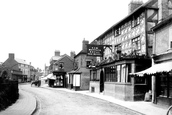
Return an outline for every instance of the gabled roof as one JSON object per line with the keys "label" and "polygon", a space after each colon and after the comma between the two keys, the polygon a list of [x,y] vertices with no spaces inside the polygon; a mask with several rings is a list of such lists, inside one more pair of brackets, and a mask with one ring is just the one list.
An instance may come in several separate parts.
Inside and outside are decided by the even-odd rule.
{"label": "gabled roof", "polygon": [[73,57],[75,58],[82,54],[86,54],[88,53],[82,50],[75,56]]}

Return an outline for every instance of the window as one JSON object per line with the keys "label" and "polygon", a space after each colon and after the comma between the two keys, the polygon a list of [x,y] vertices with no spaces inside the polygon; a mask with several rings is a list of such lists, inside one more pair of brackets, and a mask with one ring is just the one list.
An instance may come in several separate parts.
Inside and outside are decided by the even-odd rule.
{"label": "window", "polygon": [[95,70],[91,71],[91,73],[90,80],[93,81],[99,81],[99,79],[97,75],[97,71],[93,71]]}
{"label": "window", "polygon": [[131,26],[134,27],[140,24],[140,17],[136,17],[138,18],[134,18],[131,22]]}
{"label": "window", "polygon": [[86,67],[89,67],[91,65],[91,61],[86,61]]}
{"label": "window", "polygon": [[64,62],[60,62],[59,64],[59,68],[62,69],[64,68]]}
{"label": "window", "polygon": [[170,48],[172,48],[172,41],[170,41]]}
{"label": "window", "polygon": [[121,44],[117,45],[115,47],[116,52],[119,53],[121,52],[122,48]]}
{"label": "window", "polygon": [[160,96],[167,97],[167,76],[161,75],[160,78]]}
{"label": "window", "polygon": [[115,30],[115,36],[117,36],[121,34],[121,29],[119,28]]}
{"label": "window", "polygon": [[158,96],[163,97],[172,98],[172,75],[170,74],[159,74],[161,75],[157,75],[157,81],[156,81],[158,85],[157,84],[157,88],[159,89],[157,92]]}
{"label": "window", "polygon": [[117,82],[121,82],[121,76],[120,78],[121,74],[121,65],[118,65],[117,68]]}
{"label": "window", "polygon": [[110,82],[117,82],[117,78],[116,74],[117,74],[116,66],[112,66],[110,67],[106,67],[105,70],[105,81]]}
{"label": "window", "polygon": [[132,45],[133,49],[131,49],[137,53],[141,50],[141,44],[140,37],[140,36],[133,39],[132,40]]}
{"label": "window", "polygon": [[77,60],[74,64],[74,68],[75,70],[78,69],[79,65],[78,61]]}

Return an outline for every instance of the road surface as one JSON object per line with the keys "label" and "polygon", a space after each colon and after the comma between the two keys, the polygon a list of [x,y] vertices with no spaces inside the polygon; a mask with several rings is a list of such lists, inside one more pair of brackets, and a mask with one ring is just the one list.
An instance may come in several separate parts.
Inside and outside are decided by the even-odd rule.
{"label": "road surface", "polygon": [[141,114],[116,104],[112,103],[96,98],[81,94],[69,92],[67,92],[58,88],[42,87],[38,87],[32,86],[31,88],[30,84],[22,84],[24,85],[20,85],[21,89],[31,93],[37,98],[38,104],[37,110],[35,113],[35,115],[143,115]]}

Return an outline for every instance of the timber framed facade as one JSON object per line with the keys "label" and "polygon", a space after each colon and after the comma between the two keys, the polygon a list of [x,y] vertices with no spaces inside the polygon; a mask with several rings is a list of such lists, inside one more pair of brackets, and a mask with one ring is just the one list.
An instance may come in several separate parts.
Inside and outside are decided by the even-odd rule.
{"label": "timber framed facade", "polygon": [[101,35],[93,41],[97,41],[97,45],[112,45],[112,50],[108,49],[108,48],[104,50],[104,54],[102,58],[97,58],[97,66],[91,69],[90,74],[90,89],[89,87],[90,92],[103,93],[103,94],[112,96],[119,99],[126,100],[132,100],[130,101],[139,100],[143,100],[145,93],[150,85],[148,81],[151,80],[143,80],[141,77],[140,81],[129,76],[129,73],[134,73],[145,69],[151,66],[152,45],[153,43],[153,33],[150,29],[155,26],[157,22],[158,18],[158,9],[157,4],[158,4],[157,0],[152,0],[142,5],[135,10],[122,20],[111,27]]}

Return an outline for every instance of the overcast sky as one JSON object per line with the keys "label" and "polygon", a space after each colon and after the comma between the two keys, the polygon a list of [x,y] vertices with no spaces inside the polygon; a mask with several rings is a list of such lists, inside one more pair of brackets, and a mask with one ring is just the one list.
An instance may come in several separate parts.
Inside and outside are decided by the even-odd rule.
{"label": "overcast sky", "polygon": [[[61,54],[66,54],[70,55],[70,51],[75,51],[76,54],[81,50],[82,46],[82,42],[84,38],[90,42],[92,41],[113,25],[128,15],[128,5],[131,0],[1,0],[0,3],[0,62],[4,62],[8,57],[8,53],[14,53],[16,58],[23,59],[29,63],[30,61],[34,67],[43,69],[45,64],[48,65],[51,58],[54,54],[55,50],[60,50]],[[143,0],[144,3],[149,0]]]}

